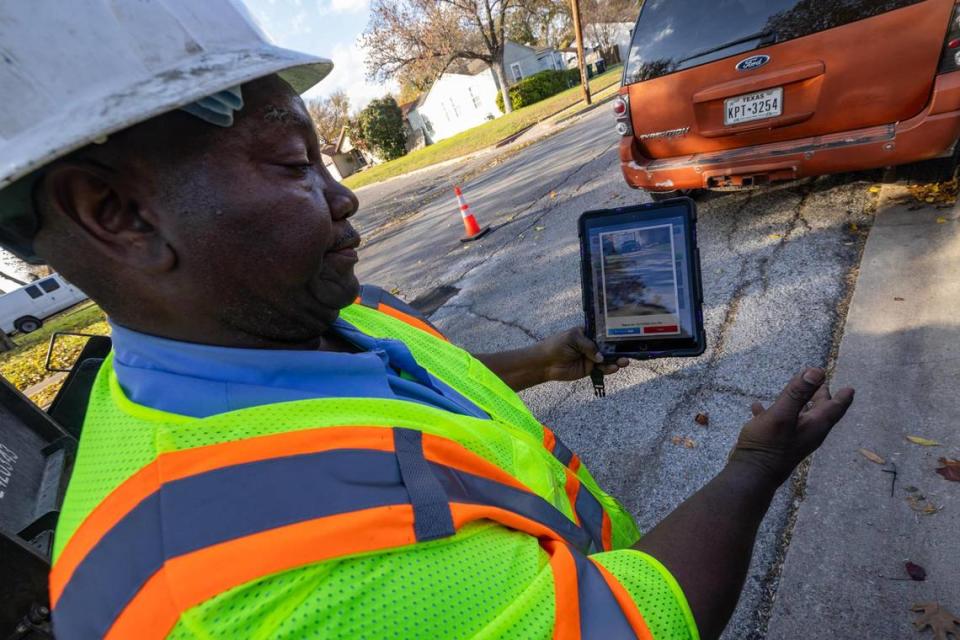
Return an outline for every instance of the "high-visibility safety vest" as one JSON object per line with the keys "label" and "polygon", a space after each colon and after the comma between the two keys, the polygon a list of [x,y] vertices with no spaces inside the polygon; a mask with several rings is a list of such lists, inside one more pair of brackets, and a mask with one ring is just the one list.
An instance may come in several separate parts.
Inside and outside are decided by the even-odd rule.
{"label": "high-visibility safety vest", "polygon": [[373,288],[364,288],[361,300],[342,311],[341,317],[369,335],[404,341],[419,364],[488,413],[487,421],[400,399],[329,398],[264,405],[198,419],[149,409],[126,399],[108,357],[93,388],[73,474],[56,532],[50,590],[55,632],[59,639],[88,638],[584,638],[695,639],[698,632],[680,588],[660,562],[629,547],[640,537],[632,519],[616,501],[601,490],[580,460],[531,414],[512,390],[468,353],[450,344],[438,331]]}

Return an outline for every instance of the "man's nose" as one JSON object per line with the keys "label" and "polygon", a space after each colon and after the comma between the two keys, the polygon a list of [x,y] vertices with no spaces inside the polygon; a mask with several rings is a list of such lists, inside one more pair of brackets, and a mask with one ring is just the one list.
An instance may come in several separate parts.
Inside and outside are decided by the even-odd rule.
{"label": "man's nose", "polygon": [[348,218],[355,214],[359,206],[358,200],[354,193],[341,185],[337,184],[328,188],[325,194],[332,218],[335,220],[343,220]]}

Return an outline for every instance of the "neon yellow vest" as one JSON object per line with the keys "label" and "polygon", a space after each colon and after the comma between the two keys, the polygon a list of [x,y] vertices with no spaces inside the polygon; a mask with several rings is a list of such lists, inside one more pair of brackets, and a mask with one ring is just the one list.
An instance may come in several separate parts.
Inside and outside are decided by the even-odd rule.
{"label": "neon yellow vest", "polygon": [[[478,361],[398,310],[354,305],[342,311],[343,318],[369,335],[403,340],[421,365],[487,412],[492,419],[482,420],[400,400],[334,398],[265,405],[197,420],[134,405],[124,395],[108,359],[94,386],[76,464],[56,534],[51,593],[57,637],[302,637],[314,632],[319,637],[558,637],[629,631],[632,637],[696,638],[696,628],[679,588],[659,562],[636,551],[603,553],[628,547],[640,537],[631,518],[615,500],[601,491],[584,466],[530,414],[516,394]],[[643,593],[657,593],[655,607],[638,602]],[[498,584],[483,583],[492,570]],[[443,594],[459,593],[454,603]]]}

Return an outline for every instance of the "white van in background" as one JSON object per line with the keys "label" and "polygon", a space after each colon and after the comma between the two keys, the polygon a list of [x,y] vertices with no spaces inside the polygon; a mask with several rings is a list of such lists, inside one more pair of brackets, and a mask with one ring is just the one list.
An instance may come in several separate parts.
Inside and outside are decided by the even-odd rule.
{"label": "white van in background", "polygon": [[8,334],[18,331],[22,333],[29,333],[42,327],[43,320],[88,298],[88,296],[58,275],[52,274],[0,296],[0,329]]}

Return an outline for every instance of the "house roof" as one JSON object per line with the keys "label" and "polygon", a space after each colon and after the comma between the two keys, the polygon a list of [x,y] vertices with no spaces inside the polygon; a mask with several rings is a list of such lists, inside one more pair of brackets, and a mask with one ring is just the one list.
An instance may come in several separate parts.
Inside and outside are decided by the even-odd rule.
{"label": "house roof", "polygon": [[422,94],[413,100],[400,105],[400,108],[403,116],[407,116],[409,112],[418,107],[422,102],[426,95],[427,94]]}
{"label": "house roof", "polygon": [[477,59],[467,60],[460,59],[455,61],[449,65],[445,73],[449,73],[474,76],[488,69],[489,65],[485,62]]}
{"label": "house roof", "polygon": [[329,156],[331,157],[341,152],[341,149],[347,135],[347,127],[343,126],[335,143],[331,144],[327,144],[321,147],[321,155]]}

